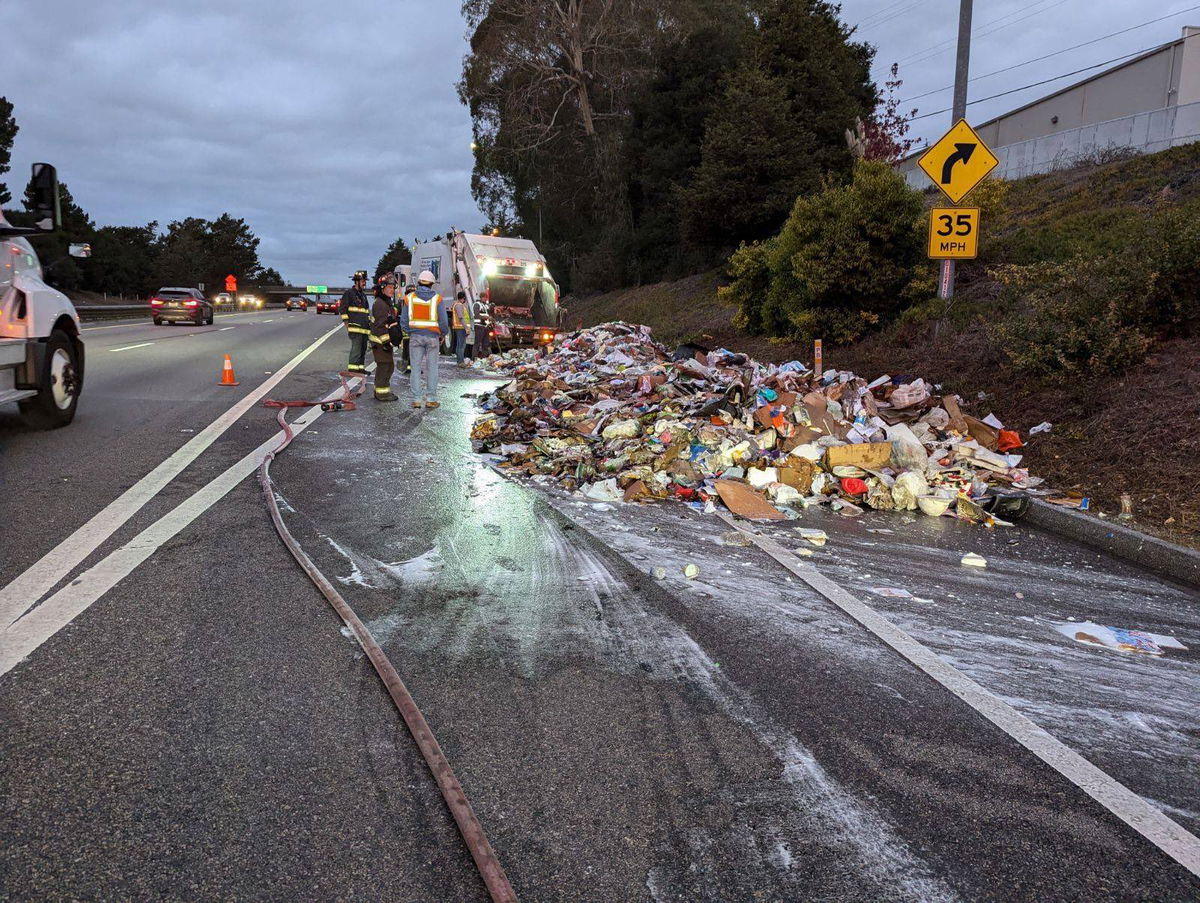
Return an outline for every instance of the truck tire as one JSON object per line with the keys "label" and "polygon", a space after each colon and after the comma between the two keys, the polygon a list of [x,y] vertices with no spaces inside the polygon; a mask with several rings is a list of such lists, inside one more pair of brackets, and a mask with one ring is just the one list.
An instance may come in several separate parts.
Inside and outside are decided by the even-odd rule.
{"label": "truck tire", "polygon": [[79,393],[77,356],[75,346],[70,337],[64,331],[56,329],[50,335],[47,341],[46,354],[39,380],[39,389],[36,397],[20,402],[19,408],[27,424],[35,429],[54,429],[70,424],[75,414]]}

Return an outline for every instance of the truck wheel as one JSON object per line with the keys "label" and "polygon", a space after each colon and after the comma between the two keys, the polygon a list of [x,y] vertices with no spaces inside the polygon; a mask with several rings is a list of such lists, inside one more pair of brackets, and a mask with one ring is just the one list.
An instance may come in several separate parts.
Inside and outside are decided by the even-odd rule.
{"label": "truck wheel", "polygon": [[55,329],[47,341],[46,355],[39,381],[38,396],[19,403],[20,410],[27,424],[38,429],[52,429],[68,425],[74,417],[80,388],[78,381],[78,365],[75,347],[69,336],[61,330]]}

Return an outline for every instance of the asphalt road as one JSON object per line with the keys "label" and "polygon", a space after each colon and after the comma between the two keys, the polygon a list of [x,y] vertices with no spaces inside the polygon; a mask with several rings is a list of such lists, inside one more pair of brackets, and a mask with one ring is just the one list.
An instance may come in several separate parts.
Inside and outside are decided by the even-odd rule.
{"label": "asphalt road", "polygon": [[[1137,833],[755,549],[723,545],[724,525],[681,508],[609,509],[543,494],[499,476],[469,450],[470,394],[492,384],[443,364],[442,410],[425,412],[366,400],[358,411],[324,414],[296,438],[271,471],[290,528],[383,644],[437,733],[522,900],[1192,900],[1200,885]],[[63,624],[1,674],[0,896],[12,898],[484,900],[485,895],[433,783],[369,664],[273,534],[256,480],[221,477],[276,433],[273,415],[256,404],[75,565],[62,570],[25,621],[63,610]],[[1195,595],[1048,537],[1019,530],[995,537],[953,522],[895,518],[867,523],[825,519],[832,540],[812,560],[915,636],[1192,830],[1197,831],[1197,657],[1136,660],[1045,636],[1045,619],[1083,614],[1123,626],[1156,626],[1200,646]],[[338,323],[331,317],[278,311],[219,317],[214,327],[98,326],[88,332],[88,380],[76,424],[52,433],[30,433],[0,412],[0,594],[45,560],[97,515]],[[315,348],[268,395],[279,398],[320,398],[334,389],[347,344],[340,332]],[[983,575],[951,568],[964,549],[982,549],[993,564]],[[217,387],[223,353],[231,353],[241,387]],[[876,585],[906,588],[931,602],[869,596]],[[685,562],[701,563],[701,579],[676,577]],[[645,572],[662,564],[672,575],[660,582]]]}

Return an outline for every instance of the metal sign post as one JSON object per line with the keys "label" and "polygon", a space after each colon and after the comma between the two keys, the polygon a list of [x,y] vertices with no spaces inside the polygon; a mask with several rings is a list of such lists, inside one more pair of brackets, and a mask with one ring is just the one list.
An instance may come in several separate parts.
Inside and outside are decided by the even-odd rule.
{"label": "metal sign post", "polygon": [[[952,107],[952,125],[964,119],[966,114],[973,0],[960,0],[959,28],[957,44],[955,80]],[[942,260],[942,273],[939,282],[939,298],[948,299],[954,295],[955,260]]]}

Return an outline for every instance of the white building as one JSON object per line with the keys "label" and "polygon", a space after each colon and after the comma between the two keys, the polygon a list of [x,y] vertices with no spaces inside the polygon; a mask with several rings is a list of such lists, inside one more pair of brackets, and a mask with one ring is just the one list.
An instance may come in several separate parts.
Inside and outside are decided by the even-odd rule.
{"label": "white building", "polygon": [[[1017,178],[1067,166],[1106,151],[1122,149],[1149,153],[1200,139],[1200,27],[1184,27],[1181,37],[1068,87],[974,127],[1001,162],[993,174],[1005,178]],[[929,179],[915,166],[922,149],[896,164],[912,187],[929,188]]]}

